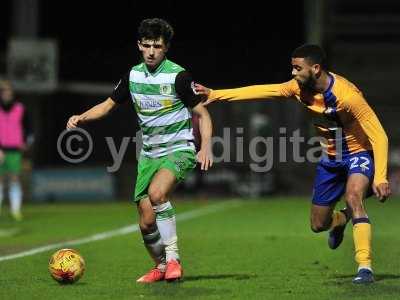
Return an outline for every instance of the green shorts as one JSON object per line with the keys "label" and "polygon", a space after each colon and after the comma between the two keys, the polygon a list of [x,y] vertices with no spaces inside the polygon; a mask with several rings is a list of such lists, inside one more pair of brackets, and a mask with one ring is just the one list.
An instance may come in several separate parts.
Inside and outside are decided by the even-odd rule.
{"label": "green shorts", "polygon": [[138,172],[136,182],[134,197],[134,201],[137,202],[146,197],[148,189],[154,175],[161,169],[167,169],[171,171],[175,176],[178,182],[182,181],[191,170],[195,168],[196,164],[196,157],[195,152],[188,150],[181,151],[177,151],[162,157],[156,158],[151,158],[143,156],[140,156],[138,164]]}
{"label": "green shorts", "polygon": [[4,160],[0,165],[0,176],[5,174],[8,173],[15,174],[19,174],[21,170],[21,158],[22,156],[20,151],[14,150],[4,150]]}

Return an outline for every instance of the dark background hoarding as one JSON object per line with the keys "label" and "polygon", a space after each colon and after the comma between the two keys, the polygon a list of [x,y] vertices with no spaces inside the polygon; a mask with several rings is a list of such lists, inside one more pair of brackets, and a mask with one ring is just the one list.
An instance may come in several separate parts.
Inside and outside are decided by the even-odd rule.
{"label": "dark background hoarding", "polygon": [[[136,43],[136,32],[141,19],[159,17],[168,20],[175,28],[175,36],[168,57],[191,72],[196,81],[213,88],[223,88],[285,81],[290,79],[290,54],[294,48],[306,42],[314,42],[323,45],[328,55],[331,70],[348,78],[360,88],[380,118],[390,137],[391,169],[396,169],[400,164],[399,155],[400,133],[397,124],[399,110],[397,86],[398,54],[400,50],[400,3],[388,0],[378,2],[372,1],[283,1],[262,3],[254,1],[232,2],[205,1],[186,3],[179,1],[157,1],[149,3],[144,1],[84,2],[61,2],[32,0],[28,1],[17,0],[2,2],[3,14],[0,20],[0,74],[7,75],[7,47],[12,38],[50,39],[56,42],[58,50],[57,77],[58,87],[50,92],[17,92],[32,114],[37,139],[33,151],[29,154],[35,168],[76,167],[64,161],[57,151],[56,142],[69,116],[82,112],[108,97],[121,76],[141,60]],[[234,161],[217,163],[209,177],[202,176],[201,182],[214,178],[230,178],[231,184],[243,175],[249,183],[258,182],[256,186],[272,184],[277,193],[310,193],[314,165],[308,162],[300,164],[293,161],[291,149],[287,149],[287,162],[279,162],[276,154],[273,159],[273,169],[267,174],[253,175],[249,169],[251,158],[246,147],[255,134],[274,137],[274,152],[279,153],[278,145],[282,126],[289,137],[297,129],[306,139],[312,136],[310,122],[301,106],[292,101],[266,103],[255,101],[250,103],[216,104],[209,107],[214,123],[214,136],[223,136],[224,129],[231,129],[231,145],[243,136],[244,146],[243,162]],[[112,159],[105,137],[114,137],[117,147],[125,137],[134,137],[138,129],[135,115],[131,104],[125,104],[104,120],[85,126],[94,139],[94,152],[81,166],[111,166]],[[115,173],[119,187],[132,186],[136,159],[135,143],[130,143],[120,171]],[[257,133],[253,130],[255,120],[262,120],[269,125]],[[237,157],[238,148],[231,147],[232,157]],[[302,145],[303,152],[310,146]],[[275,178],[271,184],[269,175]],[[244,129],[237,134],[238,127]]]}

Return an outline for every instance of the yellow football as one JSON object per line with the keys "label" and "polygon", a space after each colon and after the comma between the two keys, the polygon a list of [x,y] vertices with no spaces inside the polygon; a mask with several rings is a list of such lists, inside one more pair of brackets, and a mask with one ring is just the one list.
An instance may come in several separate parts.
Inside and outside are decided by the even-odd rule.
{"label": "yellow football", "polygon": [[48,268],[52,278],[61,283],[73,283],[79,280],[83,276],[85,269],[85,264],[84,260],[80,254],[76,250],[70,249],[62,249],[57,251],[50,257],[49,264]]}

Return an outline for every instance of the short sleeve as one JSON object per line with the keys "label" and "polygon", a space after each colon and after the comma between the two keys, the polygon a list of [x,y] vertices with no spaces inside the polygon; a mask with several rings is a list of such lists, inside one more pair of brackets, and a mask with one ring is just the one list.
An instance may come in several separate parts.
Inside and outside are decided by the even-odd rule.
{"label": "short sleeve", "polygon": [[187,107],[192,108],[194,107],[203,100],[204,96],[200,95],[199,95],[195,92],[193,79],[189,72],[185,71],[179,72],[175,79],[175,88],[177,93],[179,97]]}
{"label": "short sleeve", "polygon": [[110,97],[113,101],[119,104],[125,103],[126,102],[130,100],[129,83],[129,72],[127,72],[120,80],[114,89],[113,93]]}

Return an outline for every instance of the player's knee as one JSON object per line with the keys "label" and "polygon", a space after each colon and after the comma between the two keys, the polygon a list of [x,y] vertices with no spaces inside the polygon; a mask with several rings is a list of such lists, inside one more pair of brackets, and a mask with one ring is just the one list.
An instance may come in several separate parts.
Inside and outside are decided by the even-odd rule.
{"label": "player's knee", "polygon": [[311,230],[315,233],[319,233],[325,231],[329,229],[329,225],[328,222],[316,221],[315,220],[311,222]]}
{"label": "player's knee", "polygon": [[151,202],[154,205],[158,205],[164,202],[165,202],[166,195],[160,190],[162,189],[157,188],[154,188],[150,189],[148,194]]}
{"label": "player's knee", "polygon": [[323,227],[318,225],[312,224],[311,226],[311,230],[315,233],[319,233],[324,231],[327,230]]}

